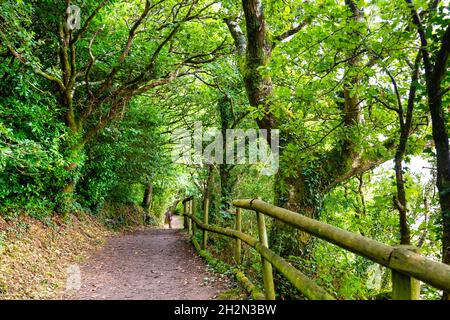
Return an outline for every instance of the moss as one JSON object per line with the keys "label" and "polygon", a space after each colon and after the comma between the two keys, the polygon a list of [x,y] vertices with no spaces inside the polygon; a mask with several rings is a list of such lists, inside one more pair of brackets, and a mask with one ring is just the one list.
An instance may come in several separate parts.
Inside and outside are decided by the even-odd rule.
{"label": "moss", "polygon": [[245,296],[243,296],[242,291],[238,288],[232,288],[234,289],[230,289],[223,292],[218,295],[218,300],[241,300],[245,299]]}
{"label": "moss", "polygon": [[237,281],[245,288],[247,292],[249,292],[254,300],[264,300],[265,296],[263,292],[259,290],[259,288],[254,285],[239,269],[235,268],[234,267],[233,272],[235,275]]}

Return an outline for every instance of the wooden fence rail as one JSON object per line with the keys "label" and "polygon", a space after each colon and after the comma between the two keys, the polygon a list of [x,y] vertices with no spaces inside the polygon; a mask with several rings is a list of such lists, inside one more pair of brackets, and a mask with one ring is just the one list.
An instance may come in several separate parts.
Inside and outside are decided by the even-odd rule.
{"label": "wooden fence rail", "polygon": [[[241,256],[241,240],[253,248],[260,254],[263,262],[263,276],[266,299],[274,299],[273,281],[271,268],[274,267],[282,274],[301,292],[309,299],[323,299],[328,300],[334,298],[305,275],[281,257],[268,248],[267,236],[265,232],[264,215],[274,218],[302,231],[310,234],[375,262],[392,270],[393,294],[393,299],[400,300],[408,300],[419,299],[420,288],[417,279],[439,289],[450,291],[450,266],[427,258],[417,253],[415,248],[408,246],[390,246],[371,239],[304,216],[298,213],[272,205],[258,199],[246,199],[236,200],[232,202],[236,209],[236,230],[208,224],[205,218],[203,223],[193,214],[192,197],[184,200],[185,205],[184,215],[189,219],[188,228],[193,223],[204,231],[208,231],[236,239],[235,244],[235,261],[240,264]],[[241,231],[241,209],[245,209],[255,211],[257,215],[259,237],[259,241]],[[207,240],[206,236],[203,240],[205,248]]]}
{"label": "wooden fence rail", "polygon": [[[195,222],[200,229],[205,230],[233,238],[236,238],[241,240],[257,251],[261,256],[267,260],[285,276],[294,286],[308,297],[308,298],[318,300],[334,300],[334,298],[305,275],[291,265],[281,257],[277,255],[271,250],[264,246],[256,239],[246,234],[233,229],[225,228],[213,225],[206,225],[200,221],[197,217],[186,213],[187,216]],[[266,300],[267,298],[267,291],[266,293]]]}

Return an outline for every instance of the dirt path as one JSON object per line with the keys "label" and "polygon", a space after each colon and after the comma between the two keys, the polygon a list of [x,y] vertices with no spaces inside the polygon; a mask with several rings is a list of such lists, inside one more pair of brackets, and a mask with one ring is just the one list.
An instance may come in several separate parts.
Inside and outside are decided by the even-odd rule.
{"label": "dirt path", "polygon": [[[149,229],[111,238],[101,252],[81,266],[81,288],[65,295],[65,299],[124,299],[128,300],[141,299],[166,299],[170,300],[185,299],[215,299],[220,292],[227,289],[226,278],[212,276],[206,269],[204,262],[195,253],[184,234],[178,229]],[[181,227],[181,219],[175,216],[174,227]]]}

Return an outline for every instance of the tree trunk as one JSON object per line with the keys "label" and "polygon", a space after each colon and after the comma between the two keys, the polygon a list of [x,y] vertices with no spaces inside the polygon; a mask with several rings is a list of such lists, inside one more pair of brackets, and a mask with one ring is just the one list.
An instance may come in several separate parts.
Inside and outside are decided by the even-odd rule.
{"label": "tree trunk", "polygon": [[[441,209],[443,233],[442,238],[442,261],[447,264],[450,264],[450,157],[449,142],[444,111],[442,104],[443,89],[441,88],[444,77],[447,71],[447,67],[450,54],[450,26],[448,26],[442,37],[440,49],[435,56],[434,64],[432,63],[428,45],[428,41],[420,18],[417,12],[412,5],[411,1],[407,0],[411,7],[414,24],[417,26],[419,35],[421,42],[421,52],[425,73],[427,87],[428,103],[432,121],[432,133],[436,151],[437,171],[437,187],[439,191],[439,200]],[[450,292],[444,292],[443,299],[450,299]]]}
{"label": "tree trunk", "polygon": [[142,203],[142,207],[143,207],[145,212],[148,213],[150,208],[151,208],[152,198],[153,190],[153,186],[150,182],[146,187],[144,193],[144,195]]}
{"label": "tree trunk", "polygon": [[[202,200],[200,204],[201,209],[204,210],[204,204],[207,197],[209,200],[209,222],[213,224],[218,222],[217,220],[220,215],[220,208],[217,207],[220,205],[221,198],[220,200],[217,195],[223,191],[217,190],[216,186],[218,182],[216,179],[215,169],[213,165],[208,165],[208,171],[206,181],[204,187]],[[220,169],[222,165],[220,165],[219,168]]]}
{"label": "tree trunk", "polygon": [[[432,120],[432,131],[436,149],[437,171],[437,187],[439,191],[439,199],[441,210],[443,228],[442,243],[442,261],[447,264],[450,264],[450,156],[448,136],[445,123],[442,106],[442,98],[440,95],[440,90],[430,90],[429,99],[429,104]],[[445,292],[443,298],[449,300],[450,298],[450,292]]]}
{"label": "tree trunk", "polygon": [[[220,180],[220,210],[226,211],[230,209],[231,197],[233,188],[236,182],[236,178],[232,176],[231,172],[236,165],[231,164],[227,164],[225,160],[224,163],[218,165]],[[234,116],[231,107],[231,98],[225,95],[218,102],[218,106],[220,118],[221,129],[222,137],[226,138],[227,130],[232,128],[234,124]],[[226,143],[224,143],[222,152],[224,157],[226,158]]]}
{"label": "tree trunk", "polygon": [[232,198],[232,191],[236,181],[235,177],[231,176],[231,171],[234,167],[233,165],[221,164],[219,167],[220,182],[221,186],[220,193],[220,210],[226,211],[230,209],[230,205]]}
{"label": "tree trunk", "polygon": [[64,146],[65,150],[64,155],[65,159],[70,163],[64,168],[66,170],[67,176],[64,187],[60,187],[59,198],[56,205],[56,211],[62,214],[67,214],[73,210],[74,198],[74,194],[76,190],[79,175],[76,171],[80,170],[80,157],[83,153],[84,149],[84,145],[79,142],[78,137],[79,136],[77,132],[72,132],[69,140],[68,145]]}
{"label": "tree trunk", "polygon": [[[312,218],[317,218],[321,209],[322,203],[322,195],[323,190],[320,190],[317,185],[313,183],[309,184],[306,176],[301,174],[296,179],[283,177],[279,172],[275,178],[275,197],[274,202],[276,205]],[[293,255],[308,259],[313,249],[313,243],[311,235],[291,227],[280,221],[274,220],[271,225],[269,240],[271,249],[283,256]]]}
{"label": "tree trunk", "polygon": [[403,168],[402,164],[403,158],[403,153],[397,152],[395,159],[395,175],[396,179],[397,195],[394,199],[394,203],[399,213],[400,237],[400,244],[410,245],[410,232],[408,223],[407,218],[407,207],[406,194],[404,185]]}
{"label": "tree trunk", "polygon": [[[431,92],[430,103],[430,109],[432,117],[432,130],[437,156],[437,187],[439,191],[439,199],[441,211],[443,227],[442,244],[442,261],[447,264],[450,264],[450,158],[448,136],[445,124],[442,107],[442,100],[440,96],[437,98],[431,98],[436,96],[436,92]],[[450,292],[445,292],[443,298],[449,301],[450,297]]]}
{"label": "tree trunk", "polygon": [[394,199],[394,204],[399,212],[400,234],[400,244],[409,245],[411,240],[410,231],[407,219],[408,212],[405,185],[403,173],[403,166],[402,164],[406,151],[407,144],[411,129],[414,105],[414,101],[416,96],[416,86],[419,76],[419,67],[420,55],[417,55],[412,74],[407,105],[407,110],[405,120],[404,118],[402,105],[399,98],[398,112],[400,131],[400,137],[394,161],[395,163],[395,174],[397,191],[397,195]]}

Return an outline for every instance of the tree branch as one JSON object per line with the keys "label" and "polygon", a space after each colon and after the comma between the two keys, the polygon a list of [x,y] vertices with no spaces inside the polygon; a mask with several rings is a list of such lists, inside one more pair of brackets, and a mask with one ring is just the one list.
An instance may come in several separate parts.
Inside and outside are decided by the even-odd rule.
{"label": "tree branch", "polygon": [[181,76],[188,75],[186,74],[179,74],[179,70],[170,73],[165,76],[165,77],[151,81],[151,82],[144,85],[133,91],[133,95],[138,95],[143,93],[151,89],[168,83]]}
{"label": "tree branch", "polygon": [[428,43],[426,38],[425,31],[423,26],[419,15],[413,5],[412,0],[405,0],[409,7],[411,12],[412,18],[414,24],[417,28],[421,44],[421,53],[423,58],[426,77],[429,77],[432,73],[433,70],[429,55],[429,52],[427,51]]}
{"label": "tree branch", "polygon": [[227,25],[230,32],[234,40],[238,55],[242,56],[243,55],[245,54],[247,45],[246,38],[245,34],[242,31],[238,23],[234,20],[230,18],[223,19]]}
{"label": "tree branch", "polygon": [[105,92],[109,88],[112,86],[112,82],[121,65],[124,61],[126,57],[129,53],[138,28],[143,22],[147,16],[151,8],[150,0],[146,0],[146,4],[144,9],[142,13],[130,29],[128,37],[127,42],[124,47],[123,51],[119,58],[119,65],[113,67],[110,73],[105,79],[103,85],[99,89],[96,94],[98,96]]}
{"label": "tree branch", "polygon": [[[46,73],[39,68],[34,68],[34,72],[50,81],[54,82],[58,87],[60,91],[64,91],[65,87],[62,81],[54,76],[51,75]],[[13,46],[7,45],[7,47],[11,54],[18,60],[22,63],[26,65],[30,63],[12,47]]]}
{"label": "tree branch", "polygon": [[400,110],[394,107],[392,107],[382,100],[380,99],[376,96],[374,96],[374,99],[378,101],[380,103],[385,107],[390,110],[394,111],[399,114],[401,113]]}
{"label": "tree branch", "polygon": [[303,20],[299,25],[288,30],[279,35],[274,38],[275,41],[280,42],[294,35],[303,29],[308,23],[308,21],[307,20]]}

